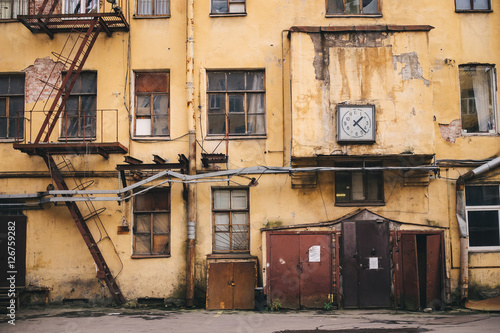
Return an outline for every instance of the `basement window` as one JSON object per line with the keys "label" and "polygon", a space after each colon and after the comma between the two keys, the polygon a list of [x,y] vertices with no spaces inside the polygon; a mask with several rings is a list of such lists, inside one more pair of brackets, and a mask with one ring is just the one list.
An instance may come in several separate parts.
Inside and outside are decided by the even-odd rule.
{"label": "basement window", "polygon": [[466,186],[465,190],[466,202],[467,219],[469,235],[469,246],[471,250],[500,250],[500,185],[479,185],[477,186]]}
{"label": "basement window", "polygon": [[134,130],[136,138],[163,137],[169,137],[169,72],[144,72],[135,74],[135,118]]}
{"label": "basement window", "polygon": [[327,0],[326,4],[327,8],[327,16],[334,15],[380,15],[380,5],[378,0]]}
{"label": "basement window", "polygon": [[170,256],[170,188],[155,188],[134,197],[133,210],[133,258],[162,257],[166,257]]}
{"label": "basement window", "polygon": [[24,131],[24,117],[25,99],[24,95],[25,89],[25,78],[24,74],[19,74],[1,75],[0,73],[0,139],[22,139]]}
{"label": "basement window", "polygon": [[213,253],[224,253],[249,252],[249,205],[248,188],[234,188],[214,188],[212,194],[212,208],[213,230]]}
{"label": "basement window", "polygon": [[455,0],[456,7],[456,11],[458,12],[463,11],[491,11],[491,0]]}
{"label": "basement window", "polygon": [[136,10],[137,16],[170,16],[170,0],[137,0],[137,6]]}
{"label": "basement window", "polygon": [[246,0],[211,0],[211,15],[228,15],[246,14]]}
{"label": "basement window", "polygon": [[216,136],[220,137],[226,135],[230,137],[245,136],[265,136],[265,80],[264,71],[211,71],[207,73],[208,81],[207,93],[208,111],[208,136]]}
{"label": "basement window", "polygon": [[494,67],[487,65],[463,65],[459,67],[460,94],[461,108],[462,132],[476,134],[494,134],[497,132],[496,123],[496,108],[497,110],[495,95],[496,90],[494,85],[495,75],[495,71]]}
{"label": "basement window", "polygon": [[[376,171],[367,170],[363,171],[335,171],[335,204],[339,206],[353,206],[380,205],[384,205],[384,192],[383,171]],[[367,167],[380,166],[380,163],[370,162],[363,163],[344,163],[336,164],[337,167]]]}
{"label": "basement window", "polygon": [[28,0],[0,0],[0,20],[5,20],[16,19],[18,15],[28,15]]}

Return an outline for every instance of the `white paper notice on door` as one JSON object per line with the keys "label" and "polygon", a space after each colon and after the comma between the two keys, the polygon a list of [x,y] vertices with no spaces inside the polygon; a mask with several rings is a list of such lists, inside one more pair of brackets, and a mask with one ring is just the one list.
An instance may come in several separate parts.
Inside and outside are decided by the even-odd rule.
{"label": "white paper notice on door", "polygon": [[374,270],[379,269],[379,258],[377,257],[369,257],[369,268],[370,270]]}
{"label": "white paper notice on door", "polygon": [[311,246],[309,249],[309,262],[320,262],[321,260],[320,256],[321,248],[319,245],[314,245],[316,246]]}

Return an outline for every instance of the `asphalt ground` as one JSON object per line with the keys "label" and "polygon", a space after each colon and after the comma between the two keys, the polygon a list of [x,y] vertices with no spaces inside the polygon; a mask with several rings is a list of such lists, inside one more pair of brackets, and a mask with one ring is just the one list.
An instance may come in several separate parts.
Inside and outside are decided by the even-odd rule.
{"label": "asphalt ground", "polygon": [[7,314],[0,314],[0,332],[55,332],[59,333],[70,332],[74,333],[85,332],[176,332],[183,333],[194,332],[279,333],[340,333],[391,332],[408,333],[431,332],[500,332],[500,313],[489,313],[462,309],[444,312],[433,312],[429,313],[388,310],[347,310],[315,311],[311,310],[297,311],[262,312],[252,311],[227,311],[141,309],[111,308],[83,308],[48,307],[35,309],[18,309],[15,313],[15,321]]}

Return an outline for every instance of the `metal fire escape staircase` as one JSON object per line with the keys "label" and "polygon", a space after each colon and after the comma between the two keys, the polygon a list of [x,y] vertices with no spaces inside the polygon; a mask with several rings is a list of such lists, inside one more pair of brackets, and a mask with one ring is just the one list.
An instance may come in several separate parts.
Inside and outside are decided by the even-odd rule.
{"label": "metal fire escape staircase", "polygon": [[[60,85],[46,82],[44,87],[53,88],[49,96],[55,96],[49,107],[46,101],[44,108],[45,118],[34,141],[18,142],[14,143],[14,148],[31,155],[38,155],[42,157],[49,169],[53,181],[59,190],[70,190],[63,176],[63,169],[70,174],[76,172],[69,160],[64,158],[63,154],[99,154],[106,158],[111,153],[126,153],[127,149],[118,142],[118,136],[115,142],[108,143],[100,142],[93,142],[93,136],[89,138],[85,136],[78,141],[50,142],[50,137],[59,120],[65,115],[65,106],[100,32],[106,32],[109,37],[115,31],[128,31],[129,26],[120,10],[110,13],[64,14],[53,14],[59,0],[53,0],[48,12],[43,14],[50,0],[44,1],[37,15],[30,15],[18,16],[18,20],[34,33],[43,32],[53,38],[54,33],[63,32],[72,32],[65,44],[61,53],[52,53],[56,58],[55,64],[62,63],[68,69]],[[86,205],[87,215],[83,215],[81,210],[75,201],[65,201],[66,205],[94,260],[97,270],[97,278],[105,281],[115,303],[123,304],[125,299],[88,226],[87,221],[92,219],[97,220],[96,224],[100,231],[105,229],[98,216],[104,209],[96,210],[91,201],[84,201]],[[75,178],[76,189],[83,190],[93,182],[83,184]],[[77,33],[76,40],[70,51],[65,50],[67,43]],[[57,164],[52,155],[61,155],[62,162]]]}

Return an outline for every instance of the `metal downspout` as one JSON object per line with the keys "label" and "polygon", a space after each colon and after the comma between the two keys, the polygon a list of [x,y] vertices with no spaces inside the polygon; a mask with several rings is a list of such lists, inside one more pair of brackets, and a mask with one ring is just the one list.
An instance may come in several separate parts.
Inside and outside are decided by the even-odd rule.
{"label": "metal downspout", "polygon": [[468,298],[468,278],[469,280],[468,269],[469,237],[466,219],[465,202],[465,182],[488,171],[500,166],[500,157],[498,157],[468,172],[457,179],[456,186],[456,215],[460,233],[460,277],[461,299],[464,300]]}
{"label": "metal downspout", "polygon": [[[196,124],[195,126],[196,117],[194,103],[195,99],[194,88],[194,0],[186,0],[187,19],[186,62],[186,80],[188,121],[189,137],[189,164],[188,175],[196,175]],[[191,308],[194,304],[195,258],[196,224],[196,185],[191,183],[187,185],[187,242],[186,285],[186,305]]]}

